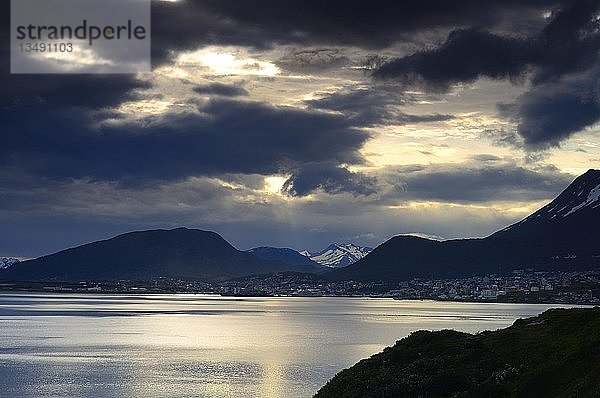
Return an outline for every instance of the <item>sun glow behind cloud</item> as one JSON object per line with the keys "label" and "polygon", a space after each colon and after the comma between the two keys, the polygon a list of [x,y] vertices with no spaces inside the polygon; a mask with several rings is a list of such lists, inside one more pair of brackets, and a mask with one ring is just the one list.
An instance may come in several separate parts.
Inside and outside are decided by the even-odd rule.
{"label": "sun glow behind cloud", "polygon": [[172,109],[175,105],[172,101],[158,100],[138,100],[140,101],[127,102],[122,104],[117,110],[129,115],[145,116],[163,114],[167,112]]}
{"label": "sun glow behind cloud", "polygon": [[282,189],[287,179],[287,178],[279,176],[269,176],[264,178],[265,184],[264,189],[267,193],[272,194],[281,194]]}
{"label": "sun glow behind cloud", "polygon": [[229,47],[214,47],[210,46],[191,52],[185,52],[178,55],[175,62],[180,66],[194,66],[208,69],[212,74],[221,75],[275,76],[281,73],[280,69],[272,62],[254,58],[246,50]]}

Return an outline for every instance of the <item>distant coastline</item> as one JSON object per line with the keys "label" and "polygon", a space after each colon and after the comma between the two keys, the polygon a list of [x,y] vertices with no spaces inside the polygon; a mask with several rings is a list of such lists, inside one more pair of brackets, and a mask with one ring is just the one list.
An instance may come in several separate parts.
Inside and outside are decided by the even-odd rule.
{"label": "distant coastline", "polygon": [[0,283],[0,292],[35,292],[91,294],[207,294],[228,297],[346,297],[385,298],[399,300],[424,300],[456,302],[495,303],[600,305],[600,271],[548,272],[523,271],[503,277],[493,276],[435,280],[417,279],[401,282],[384,282],[328,281],[322,277],[311,274],[288,272],[251,276],[218,282],[163,278],[147,281],[86,281],[74,282],[40,281],[31,282],[15,281],[7,281]]}

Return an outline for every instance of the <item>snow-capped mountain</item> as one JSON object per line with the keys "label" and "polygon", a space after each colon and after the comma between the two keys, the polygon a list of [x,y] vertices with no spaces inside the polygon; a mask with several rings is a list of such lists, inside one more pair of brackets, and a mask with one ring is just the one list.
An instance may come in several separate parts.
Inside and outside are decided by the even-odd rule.
{"label": "snow-capped mountain", "polygon": [[0,258],[0,269],[5,269],[10,267],[20,262],[17,258],[7,257],[2,257],[4,258]]}
{"label": "snow-capped mountain", "polygon": [[578,228],[589,226],[590,222],[593,218],[597,218],[600,213],[600,170],[594,170],[592,169],[580,176],[554,200],[536,212],[521,221],[506,228],[499,233],[515,230],[517,228],[528,228],[544,225],[544,229],[565,223],[570,224],[577,223]]}
{"label": "snow-capped mountain", "polygon": [[371,248],[358,246],[351,243],[347,244],[339,244],[335,243],[330,245],[325,249],[320,252],[313,254],[305,250],[299,253],[308,257],[312,260],[322,265],[332,268],[340,268],[351,264],[359,260],[364,257],[374,249]]}

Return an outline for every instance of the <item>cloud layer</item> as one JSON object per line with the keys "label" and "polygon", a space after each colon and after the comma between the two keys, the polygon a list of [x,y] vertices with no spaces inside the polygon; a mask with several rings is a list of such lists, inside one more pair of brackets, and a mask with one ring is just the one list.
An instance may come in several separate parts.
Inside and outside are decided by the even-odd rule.
{"label": "cloud layer", "polygon": [[[6,131],[0,151],[0,164],[7,169],[15,168],[41,177],[57,179],[89,178],[94,180],[131,182],[149,179],[168,180],[203,175],[215,175],[224,173],[275,174],[316,162],[329,162],[333,164],[355,164],[363,162],[358,151],[368,138],[368,134],[355,128],[345,117],[286,108],[279,108],[251,102],[238,102],[214,99],[200,107],[197,113],[167,114],[150,124],[122,121],[116,124],[101,124],[94,128],[93,115],[74,108],[53,109],[50,115],[42,110],[37,119],[27,119],[25,115],[36,108],[27,107],[19,112],[13,110],[2,123]],[[62,125],[61,131],[46,127]]]}
{"label": "cloud layer", "polygon": [[[243,248],[254,245],[275,244],[316,250],[330,242],[358,239],[358,243],[376,245],[396,233],[419,232],[448,237],[483,235],[518,219],[562,190],[582,168],[592,167],[585,159],[598,159],[600,143],[587,131],[600,121],[599,2],[590,0],[524,0],[294,1],[185,0],[153,2],[152,30],[153,75],[13,75],[9,73],[10,2],[0,4],[0,221],[9,227],[0,232],[0,255],[39,253],[133,229],[186,225],[217,230]],[[577,147],[578,153],[563,156],[559,145]]]}

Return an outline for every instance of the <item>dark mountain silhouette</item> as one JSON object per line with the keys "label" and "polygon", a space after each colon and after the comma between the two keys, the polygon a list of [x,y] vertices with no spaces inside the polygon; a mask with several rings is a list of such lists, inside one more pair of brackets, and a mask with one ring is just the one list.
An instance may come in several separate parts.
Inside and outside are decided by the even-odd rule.
{"label": "dark mountain silhouette", "polygon": [[412,236],[397,236],[385,242],[364,258],[349,266],[332,272],[330,276],[334,279],[377,280],[387,279],[404,280],[416,277],[455,277],[493,273],[505,273],[515,269],[530,268],[541,270],[568,270],[600,267],[600,170],[590,170],[579,177],[554,200],[530,216],[519,222],[482,239],[463,239],[444,241],[435,241]]}
{"label": "dark mountain silhouette", "polygon": [[[507,273],[514,269],[529,268],[540,270],[568,270],[600,267],[600,170],[590,170],[578,178],[553,201],[525,219],[485,238],[437,241],[411,236],[394,237],[354,264],[327,273],[328,278],[340,280],[404,280],[416,277],[458,277],[491,273]],[[157,277],[163,277],[214,280],[281,271],[312,272],[317,270],[308,264],[309,259],[297,252],[289,253],[285,249],[257,248],[254,254],[237,250],[216,233],[182,228],[171,230],[157,230],[127,233],[111,239],[92,243],[35,259],[21,262],[7,269],[0,270],[0,279],[30,281],[44,280],[67,281],[90,280],[147,280]]]}
{"label": "dark mountain silhouette", "polygon": [[247,252],[263,259],[275,262],[282,263],[292,266],[297,266],[298,269],[303,269],[307,272],[323,272],[330,269],[317,263],[309,258],[290,248],[279,248],[262,246],[264,247],[258,247],[248,250]]}
{"label": "dark mountain silhouette", "polygon": [[0,279],[33,281],[38,280],[73,281],[86,280],[147,280],[157,277],[185,278],[210,280],[281,271],[297,270],[297,268],[259,258],[251,254],[237,250],[216,233],[192,229],[179,228],[171,230],[156,230],[128,233],[106,240],[95,242],[32,260],[22,262],[0,272]]}

